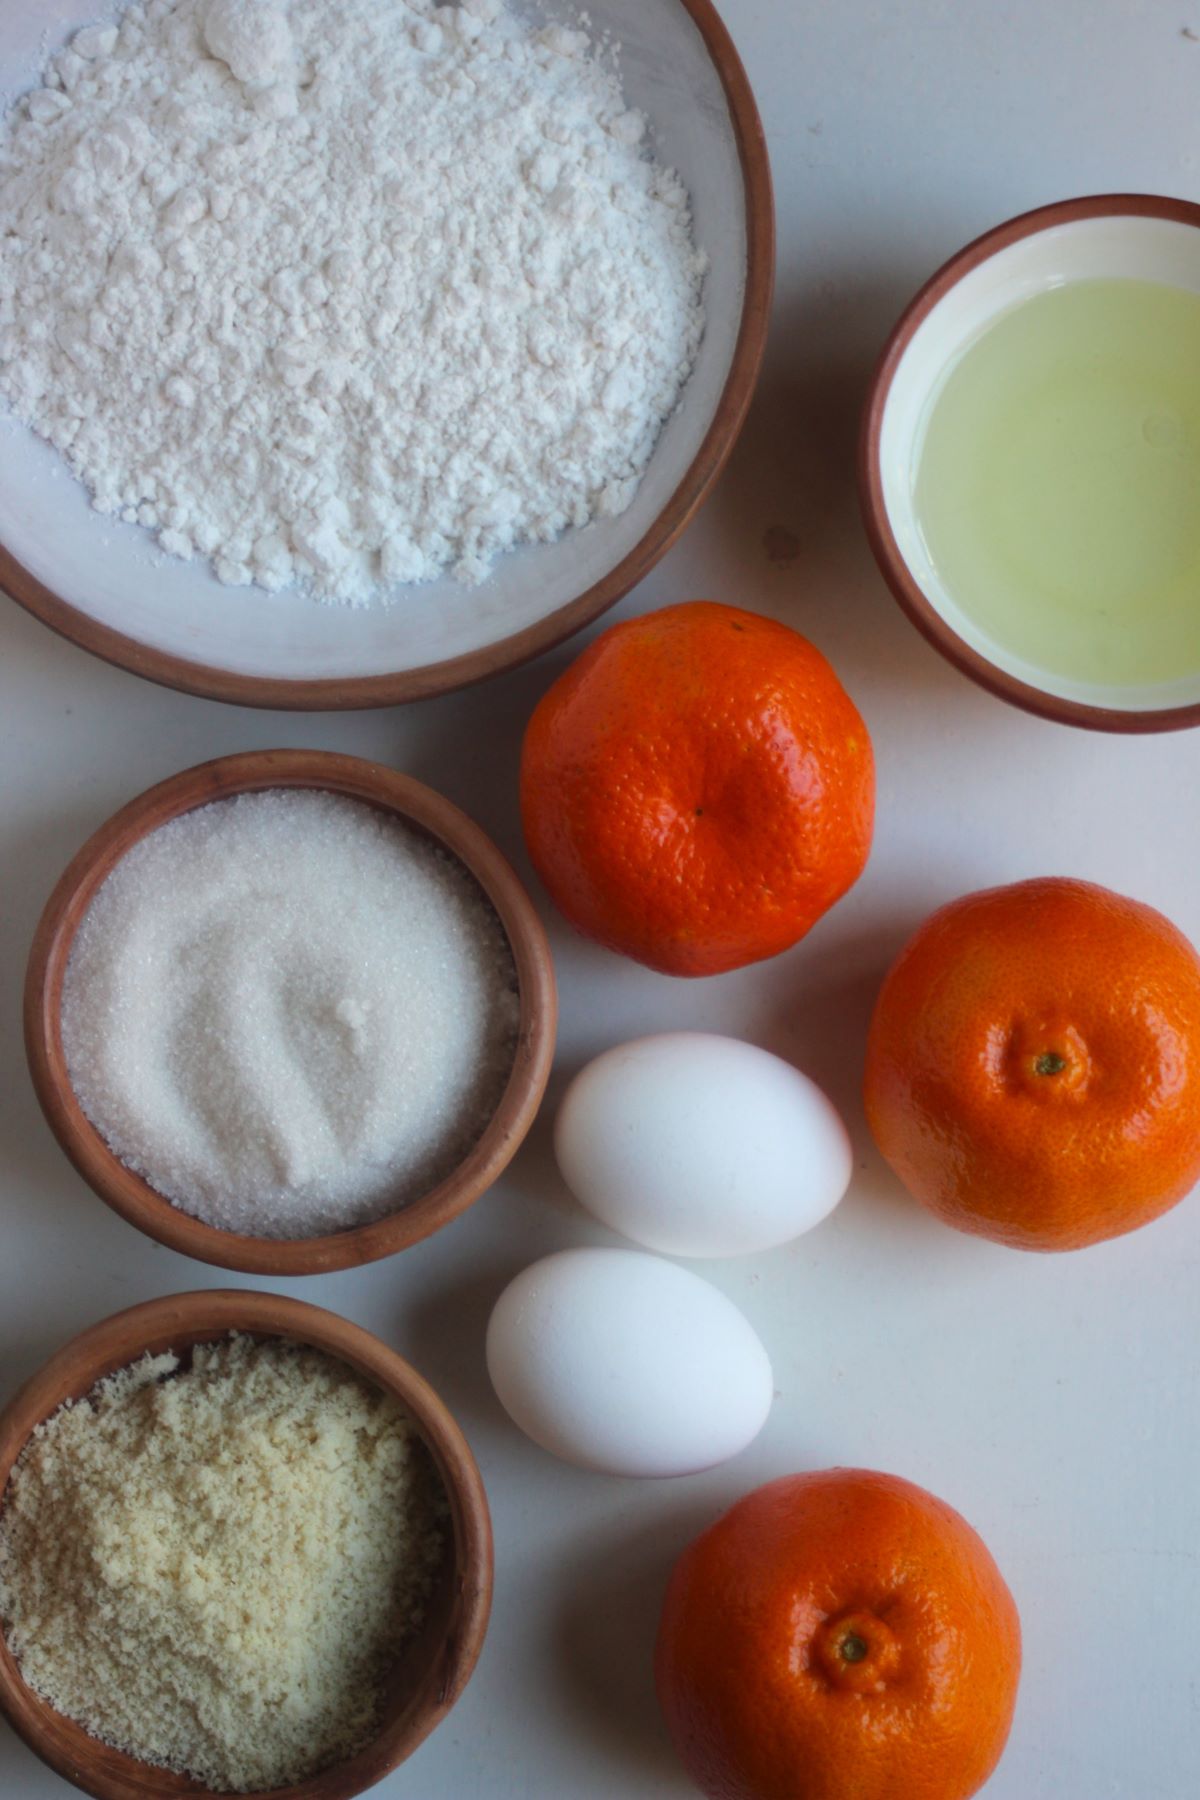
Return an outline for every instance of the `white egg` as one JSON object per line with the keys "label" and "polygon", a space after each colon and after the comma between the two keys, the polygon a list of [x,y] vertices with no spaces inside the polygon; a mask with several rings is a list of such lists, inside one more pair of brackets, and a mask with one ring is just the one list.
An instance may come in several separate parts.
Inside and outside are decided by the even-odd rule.
{"label": "white egg", "polygon": [[492,1313],[487,1334],[487,1365],[496,1394],[516,1424],[545,1450],[586,1469],[615,1474],[662,1477],[695,1472],[721,1463],[744,1449],[762,1429],[772,1403],[773,1377],[767,1353],[747,1320],[725,1295],[693,1272],[639,1251],[591,1248],[568,1250],[542,1258],[518,1275],[502,1293]]}
{"label": "white egg", "polygon": [[847,1190],[852,1170],[852,1150],[842,1118],[820,1088],[793,1066],[759,1047],[712,1034],[679,1032],[642,1038],[604,1052],[577,1074],[562,1102],[555,1127],[555,1149],[561,1173],[578,1200],[612,1230],[658,1252],[695,1258],[744,1255],[777,1246],[810,1229],[829,1214]]}

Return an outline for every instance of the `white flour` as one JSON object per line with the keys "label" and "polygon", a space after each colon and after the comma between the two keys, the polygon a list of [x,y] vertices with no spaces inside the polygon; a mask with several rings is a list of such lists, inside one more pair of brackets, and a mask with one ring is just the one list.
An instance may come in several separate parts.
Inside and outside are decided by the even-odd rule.
{"label": "white flour", "polygon": [[645,156],[643,126],[581,31],[524,24],[493,0],[448,7],[412,0],[141,0],[112,25],[87,27],[48,65],[43,86],[16,104],[0,138],[0,392],[18,416],[61,450],[101,511],[148,527],[174,556],[207,556],[222,582],[277,588],[299,578],[327,599],[365,603],[385,584],[432,578],[444,570],[479,581],[497,552],[625,509],[697,352],[704,259],[693,244],[688,199],[676,175]]}

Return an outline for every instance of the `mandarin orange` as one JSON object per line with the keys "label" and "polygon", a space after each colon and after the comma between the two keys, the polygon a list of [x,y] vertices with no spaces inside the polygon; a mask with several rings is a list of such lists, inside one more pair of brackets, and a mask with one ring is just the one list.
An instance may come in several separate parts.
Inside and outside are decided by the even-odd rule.
{"label": "mandarin orange", "polygon": [[695,1782],[710,1800],[964,1800],[977,1793],[996,1765],[1009,1735],[1020,1671],[1020,1626],[1013,1599],[983,1541],[952,1508],[906,1480],[863,1470],[834,1470],[774,1480],[743,1498],[684,1551],[670,1578],[656,1646],[656,1683],[661,1707],[677,1751]]}
{"label": "mandarin orange", "polygon": [[1028,1250],[1068,1250],[1129,1232],[1174,1206],[1200,1179],[1200,959],[1185,937],[1154,909],[1085,881],[1048,877],[972,894],[940,909],[917,930],[884,981],[869,1032],[865,1086],[867,1120],[882,1154],[912,1194],[938,1216],[960,1229]]}
{"label": "mandarin orange", "polygon": [[593,642],[544,696],[529,721],[521,759],[521,807],[528,850],[551,899],[582,933],[661,972],[692,976],[715,974],[775,955],[795,943],[855,881],[866,863],[873,824],[874,764],[865,724],[821,653],[792,629],[761,616],[713,602],[691,602],[613,626]]}

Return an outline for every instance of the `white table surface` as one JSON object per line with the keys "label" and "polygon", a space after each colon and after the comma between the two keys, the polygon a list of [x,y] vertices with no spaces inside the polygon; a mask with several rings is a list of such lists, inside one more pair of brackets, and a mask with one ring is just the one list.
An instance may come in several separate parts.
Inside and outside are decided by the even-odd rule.
{"label": "white table surface", "polygon": [[[1181,1800],[1200,1791],[1200,1458],[1197,1451],[1198,1198],[1133,1238],[1060,1258],[1036,1258],[967,1239],[925,1216],[880,1167],[857,1100],[865,1023],[884,968],[909,931],[933,906],[972,888],[1046,872],[1088,876],[1158,905],[1200,941],[1195,816],[1200,734],[1122,741],[1041,724],[983,695],[924,646],[885,593],[860,534],[851,453],[866,371],[887,327],[922,277],[969,236],[1022,208],[1079,192],[1138,187],[1195,196],[1200,188],[1200,48],[1198,0],[726,0],[726,13],[757,91],[772,152],[779,204],[779,282],[773,337],[759,399],[721,488],[684,541],[615,616],[690,597],[713,596],[785,618],[826,650],[866,716],[878,752],[880,805],[873,859],[857,890],[793,952],[755,971],[689,984],[650,974],[575,940],[544,908],[558,961],[564,1022],[549,1106],[506,1179],[457,1224],[397,1259],[322,1280],[275,1285],[356,1318],[412,1359],[459,1416],[480,1461],[495,1515],[497,1573],[494,1618],[478,1672],[451,1719],[376,1793],[422,1800],[687,1800],[653,1701],[648,1664],[661,1589],[674,1554],[733,1498],[777,1473],[836,1464],[870,1465],[914,1478],[958,1506],[984,1535],[1015,1590],[1026,1631],[1025,1673],[1014,1733],[987,1800]],[[517,1436],[489,1391],[482,1356],[487,1311],[510,1275],[551,1248],[611,1240],[573,1207],[552,1166],[548,1121],[566,1078],[592,1053],[627,1036],[680,1025],[728,1031],[787,1054],[827,1086],[850,1120],[860,1166],[844,1206],[811,1236],[760,1259],[701,1266],[749,1313],[773,1355],[779,1396],[765,1432],[744,1456],[710,1475],[653,1484],[588,1476],[557,1464]],[[0,1022],[0,1356],[6,1393],[85,1323],[151,1295],[223,1283],[222,1275],[149,1243],[109,1212],[71,1171],[39,1116],[25,1069],[18,1021],[23,966],[35,920],[56,876],[83,838],[137,790],[195,761],[241,748],[320,746],[384,759],[440,787],[481,821],[526,873],[514,793],[522,722],[571,649],[461,696],[371,715],[257,715],[160,690],[89,659],[8,604],[0,611]],[[0,1728],[0,1794],[7,1800],[54,1800],[68,1789]]]}

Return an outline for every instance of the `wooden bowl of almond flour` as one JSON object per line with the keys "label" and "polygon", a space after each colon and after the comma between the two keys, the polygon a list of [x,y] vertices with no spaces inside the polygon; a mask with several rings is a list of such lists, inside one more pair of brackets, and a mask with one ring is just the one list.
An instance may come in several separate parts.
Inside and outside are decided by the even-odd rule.
{"label": "wooden bowl of almond flour", "polygon": [[[478,1469],[458,1427],[438,1397],[412,1368],[369,1332],[327,1311],[285,1297],[244,1291],[202,1291],[150,1301],[102,1321],[68,1343],[11,1399],[0,1418],[0,1520],[13,1494],[9,1477],[34,1433],[72,1403],[146,1356],[173,1356],[185,1373],[198,1346],[285,1344],[332,1359],[408,1417],[428,1479],[440,1485],[440,1544],[418,1618],[384,1674],[372,1734],[356,1754],[286,1786],[255,1790],[276,1800],[349,1800],[382,1779],[414,1750],[454,1705],[472,1674],[486,1631],[492,1591],[492,1539],[488,1508]],[[4,1636],[0,1636],[0,1709],[34,1753],[72,1785],[99,1800],[164,1800],[171,1795],[210,1800],[238,1789],[214,1788],[114,1749],[50,1704],[27,1684]],[[128,1686],[141,1693],[146,1672],[132,1668]],[[127,1496],[117,1502],[128,1512]]]}
{"label": "wooden bowl of almond flour", "polygon": [[[592,622],[647,575],[709,496],[745,420],[763,356],[774,279],[774,223],[767,147],[748,77],[712,0],[593,0],[584,12],[555,0],[471,0],[436,11],[432,0],[399,10],[370,0],[134,0],[103,10],[92,0],[56,0],[48,42],[44,7],[0,8],[0,114],[14,101],[18,158],[0,184],[0,298],[9,309],[0,344],[0,587],[36,617],[93,654],[165,685],[239,704],[312,710],[393,704],[455,689],[531,659]],[[94,26],[98,10],[119,21],[132,6],[132,29]]]}
{"label": "wooden bowl of almond flour", "polygon": [[[32,1080],[47,1121],[70,1160],[99,1197],[130,1223],[161,1243],[204,1262],[252,1273],[285,1276],[323,1273],[371,1261],[407,1248],[457,1217],[494,1183],[512,1159],[536,1116],[550,1071],[556,1034],[557,998],[549,945],[533,904],[511,866],[482,831],[446,799],[405,775],[366,761],[332,753],[284,750],[231,755],[186,771],[143,793],[110,819],[80,850],[51,895],[34,938],[25,982],[25,1040]],[[77,1092],[64,1040],[64,988],[87,986],[75,973],[71,956],[100,891],[136,846],[142,851],[160,829],[215,819],[225,801],[237,805],[274,796],[353,802],[352,812],[376,819],[378,833],[397,830],[450,871],[494,934],[505,986],[506,1036],[494,1045],[485,1088],[471,1088],[477,1107],[443,1142],[431,1185],[390,1198],[386,1186],[360,1214],[367,1222],[319,1229],[276,1222],[284,1196],[266,1224],[253,1224],[267,1205],[239,1187],[232,1200],[243,1209],[234,1217],[199,1206],[200,1177],[169,1200],[148,1178],[153,1164],[137,1162],[120,1135],[92,1121]],[[304,1159],[320,1153],[306,1135],[330,1102],[322,1091],[285,1070],[290,1090],[271,1104],[288,1111]],[[259,944],[284,959],[264,1003],[271,1011],[288,1000],[290,975],[283,927],[264,901]],[[211,1020],[185,1013],[175,1035],[184,1056],[202,1055]],[[355,940],[346,922],[349,958],[362,1004],[371,1004],[375,968],[354,969]],[[276,1128],[269,1107],[248,1115],[251,1151]],[[111,1047],[103,1011],[84,1047],[92,1057],[109,1053]],[[440,989],[426,1001],[425,1031],[437,1031]],[[241,1097],[236,1087],[207,1108],[236,1113]],[[125,1030],[137,1056],[141,1034],[116,1012],[112,1033]],[[89,1069],[75,1044],[77,1080],[85,1091]],[[202,1130],[219,1137],[224,1120],[201,1119]],[[150,976],[151,995],[134,995],[140,1003],[153,1003],[160,976]],[[339,915],[325,932],[340,943],[344,925]],[[335,993],[332,997],[353,1028],[355,1015]],[[173,1117],[168,1111],[161,1129],[173,1144]],[[157,965],[163,981],[169,979],[171,954]],[[418,1070],[433,1061],[415,1045]],[[166,1063],[173,1053],[169,1043],[153,1062]],[[180,1136],[197,1121],[180,1116]],[[302,1016],[291,1036],[311,1029]],[[318,990],[317,998],[328,1017],[328,999]],[[341,1210],[327,1217],[359,1217]]]}

